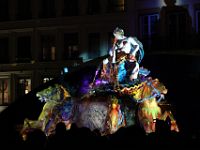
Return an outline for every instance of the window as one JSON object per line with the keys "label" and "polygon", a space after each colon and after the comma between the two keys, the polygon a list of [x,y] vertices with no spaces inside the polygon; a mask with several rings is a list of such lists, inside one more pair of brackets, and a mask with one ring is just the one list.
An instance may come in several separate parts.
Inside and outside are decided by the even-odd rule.
{"label": "window", "polygon": [[31,90],[31,79],[29,78],[18,78],[17,85],[17,94],[16,92],[18,98],[19,97],[24,95],[30,92]]}
{"label": "window", "polygon": [[30,62],[31,58],[31,37],[29,36],[24,36],[22,37],[18,37],[17,42],[17,52],[16,61],[19,62],[23,62],[21,63],[26,62]]}
{"label": "window", "polygon": [[159,15],[158,13],[153,13],[151,14],[147,14],[141,15],[139,19],[140,19],[140,27],[141,39],[143,43],[145,49],[147,50],[154,49],[157,43],[154,42],[159,39],[155,39],[157,34],[158,34],[158,30],[157,27],[158,23]]}
{"label": "window", "polygon": [[156,26],[158,22],[159,15],[157,13],[155,14],[149,14],[140,16],[140,21],[141,25],[140,26],[141,28],[142,38],[149,38],[156,34]]}
{"label": "window", "polygon": [[55,40],[55,36],[51,35],[44,35],[42,36],[41,37],[41,45],[42,57],[42,61],[54,61],[56,58],[56,51]]}
{"label": "window", "polygon": [[89,50],[88,53],[89,60],[90,59],[100,56],[100,34],[98,33],[89,33],[88,38],[89,41],[88,46]]}
{"label": "window", "polygon": [[92,0],[88,0],[88,14],[92,15],[93,14],[98,14],[100,11],[100,4],[99,0],[94,0],[96,1]]}
{"label": "window", "polygon": [[199,35],[200,33],[200,10],[196,10],[196,31]]}
{"label": "window", "polygon": [[0,0],[0,21],[8,21],[9,19],[9,13],[8,0]]}
{"label": "window", "polygon": [[9,49],[8,42],[9,41],[8,38],[1,38],[0,41],[0,63],[9,63],[9,57],[8,53]]}
{"label": "window", "polygon": [[31,0],[17,0],[17,19],[22,20],[31,19],[32,18],[31,11]]}
{"label": "window", "polygon": [[186,48],[188,43],[186,41],[188,37],[187,36],[188,32],[188,28],[190,24],[188,21],[189,19],[187,13],[189,13],[185,11],[181,11],[179,12],[171,12],[167,14],[167,36],[170,37],[166,40],[168,40],[168,46],[173,49],[174,48]]}
{"label": "window", "polygon": [[187,16],[185,15],[188,15],[184,12],[177,12],[173,13],[169,13],[167,16],[168,22],[167,21],[168,25],[168,31],[169,35],[177,37],[180,37],[186,35],[187,21]]}
{"label": "window", "polygon": [[64,35],[64,55],[65,59],[75,59],[79,58],[79,54],[78,43],[78,33],[67,33],[65,34]]}
{"label": "window", "polygon": [[78,11],[79,6],[78,8],[79,2],[79,0],[64,0],[64,6],[63,15],[66,16],[74,16],[78,15],[79,9]]}
{"label": "window", "polygon": [[126,10],[125,5],[126,1],[124,0],[108,0],[108,8],[107,6],[108,12],[124,12]]}
{"label": "window", "polygon": [[41,3],[40,10],[40,15],[38,15],[42,18],[51,18],[56,16],[55,9],[55,0],[41,0],[40,3],[41,1],[40,5]]}
{"label": "window", "polygon": [[0,105],[8,105],[10,102],[10,79],[0,79]]}

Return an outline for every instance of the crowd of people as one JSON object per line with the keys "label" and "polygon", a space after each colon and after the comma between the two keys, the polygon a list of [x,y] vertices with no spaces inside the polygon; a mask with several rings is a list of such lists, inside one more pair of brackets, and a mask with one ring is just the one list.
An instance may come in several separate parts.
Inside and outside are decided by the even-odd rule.
{"label": "crowd of people", "polygon": [[72,124],[72,128],[70,130],[66,130],[65,124],[61,122],[56,125],[55,133],[47,137],[44,132],[40,129],[36,129],[28,133],[27,138],[25,141],[19,136],[15,139],[16,141],[10,144],[16,148],[25,149],[45,149],[43,150],[49,149],[78,148],[88,148],[86,149],[105,148],[147,148],[152,147],[155,149],[167,149],[176,145],[181,147],[188,146],[195,146],[198,144],[193,141],[189,141],[185,142],[186,140],[178,133],[174,132],[170,132],[169,126],[162,121],[158,121],[157,128],[157,132],[146,135],[144,131],[140,127],[136,126],[132,126],[127,128],[120,128],[116,133],[104,136],[101,136],[98,130],[91,131],[89,128],[77,128],[76,124]]}

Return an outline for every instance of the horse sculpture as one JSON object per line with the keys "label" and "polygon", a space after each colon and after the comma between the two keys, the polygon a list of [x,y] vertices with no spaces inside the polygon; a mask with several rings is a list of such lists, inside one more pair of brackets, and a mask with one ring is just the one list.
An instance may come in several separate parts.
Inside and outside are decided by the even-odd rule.
{"label": "horse sculpture", "polygon": [[157,79],[153,79],[150,77],[146,77],[149,75],[150,71],[145,68],[139,66],[144,55],[143,45],[137,38],[133,37],[126,38],[122,30],[118,28],[114,31],[115,39],[113,45],[108,57],[98,66],[92,81],[87,80],[82,88],[71,83],[67,83],[71,91],[81,91],[82,94],[77,94],[80,92],[72,92],[73,98],[69,93],[62,85],[55,84],[37,93],[39,100],[45,103],[40,115],[37,120],[24,119],[24,127],[22,130],[22,134],[32,128],[38,128],[45,132],[47,136],[53,132],[57,123],[63,121],[69,130],[71,124],[74,123],[79,127],[86,127],[92,130],[98,129],[102,135],[113,134],[121,127],[127,127],[135,124],[137,119],[144,130],[148,134],[155,131],[156,120],[158,119],[166,121],[169,117],[171,125],[171,130],[179,131],[178,127],[172,113],[171,108],[167,109],[163,106],[171,106],[165,101],[163,101],[164,96],[167,92],[166,87]]}
{"label": "horse sculpture", "polygon": [[171,106],[165,102],[160,101],[164,99],[164,94],[167,94],[167,90],[165,86],[157,79],[147,78],[147,80],[138,85],[132,86],[134,87],[126,88],[122,89],[122,93],[131,95],[134,100],[138,103],[138,110],[137,114],[139,122],[144,129],[147,134],[152,133],[150,132],[155,132],[156,119],[162,120],[165,121],[168,116],[171,121],[171,130],[173,130],[177,132],[179,132],[179,130],[175,120],[172,113],[170,109],[163,109],[165,108],[160,106],[166,105]]}
{"label": "horse sculpture", "polygon": [[[21,130],[21,134],[25,136],[26,136],[26,133],[33,129],[38,128],[36,129],[41,129],[46,135],[50,135],[54,130],[57,123],[62,121],[66,123],[70,124],[69,122],[72,108],[71,99],[70,100],[71,97],[69,93],[63,86],[56,84],[53,86],[49,86],[48,88],[41,91],[36,94],[40,101],[45,103],[41,112],[37,120],[30,120],[26,118],[24,121],[23,129]],[[64,112],[64,116],[63,114]]]}
{"label": "horse sculpture", "polygon": [[82,97],[76,99],[71,97],[68,91],[61,85],[56,84],[55,86],[51,86],[37,93],[37,97],[39,97],[39,100],[45,102],[42,111],[37,120],[24,119],[24,126],[21,133],[25,135],[31,129],[38,128],[45,132],[47,136],[53,133],[58,122],[65,122],[67,129],[70,129],[70,125],[74,123],[79,127],[87,127],[92,131],[98,129],[102,135],[112,134],[116,132],[120,127],[127,127],[135,124],[137,117],[140,124],[147,134],[155,132],[156,120],[157,119],[166,121],[168,117],[171,121],[171,129],[178,132],[179,130],[170,108],[166,109],[164,105],[171,106],[167,103],[163,102],[164,96],[167,92],[166,87],[157,79],[153,79],[149,77],[139,84],[136,85],[134,84],[129,87],[124,87],[112,90],[102,89],[102,87],[93,87],[91,91],[87,93]]}

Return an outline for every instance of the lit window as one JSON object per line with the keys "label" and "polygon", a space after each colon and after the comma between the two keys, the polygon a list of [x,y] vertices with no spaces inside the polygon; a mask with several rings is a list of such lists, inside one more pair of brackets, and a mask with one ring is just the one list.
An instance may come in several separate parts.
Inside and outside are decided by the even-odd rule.
{"label": "lit window", "polygon": [[52,46],[51,49],[51,60],[55,60],[55,55],[56,51],[55,46]]}
{"label": "lit window", "polygon": [[125,10],[125,0],[108,0],[108,12],[124,12]]}
{"label": "lit window", "polygon": [[55,36],[51,35],[43,35],[41,38],[42,54],[42,61],[54,61],[56,58],[56,53],[55,40]]}
{"label": "lit window", "polygon": [[68,33],[64,34],[64,55],[65,59],[78,59],[79,57],[78,40],[79,42],[78,37],[78,33]]}
{"label": "lit window", "polygon": [[200,33],[200,10],[196,10],[196,31],[199,35]]}
{"label": "lit window", "polygon": [[18,89],[20,93],[20,96],[24,95],[25,94],[26,94],[31,91],[31,79],[26,78],[28,79],[24,78],[26,79],[22,78],[24,79],[19,79],[19,89]]}
{"label": "lit window", "polygon": [[26,94],[30,91],[28,89],[25,89],[25,94]]}
{"label": "lit window", "polygon": [[159,16],[156,12],[156,14],[152,14],[144,15],[140,17],[140,21],[141,25],[140,24],[142,35],[142,37],[145,38],[150,37],[156,34],[156,27],[158,20]]}
{"label": "lit window", "polygon": [[10,103],[10,80],[8,79],[0,79],[0,105],[6,105]]}

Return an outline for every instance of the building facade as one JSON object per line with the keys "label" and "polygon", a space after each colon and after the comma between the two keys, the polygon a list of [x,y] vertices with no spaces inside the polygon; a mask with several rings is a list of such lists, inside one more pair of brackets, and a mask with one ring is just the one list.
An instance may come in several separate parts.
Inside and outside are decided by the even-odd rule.
{"label": "building facade", "polygon": [[[106,54],[112,45],[113,36],[112,33],[116,26],[121,27],[125,30],[125,35],[130,36],[137,36],[143,43],[147,53],[149,52],[162,50],[167,47],[169,49],[173,48],[178,49],[182,48],[177,39],[184,37],[181,42],[187,39],[187,35],[193,37],[194,41],[200,34],[200,4],[199,0],[144,0],[53,0],[0,0],[0,105],[2,109],[19,97],[27,93],[32,89],[60,75],[63,68],[68,67],[69,69],[89,60]],[[175,34],[176,38],[172,40],[168,39]],[[195,47],[195,42],[191,44]]]}

